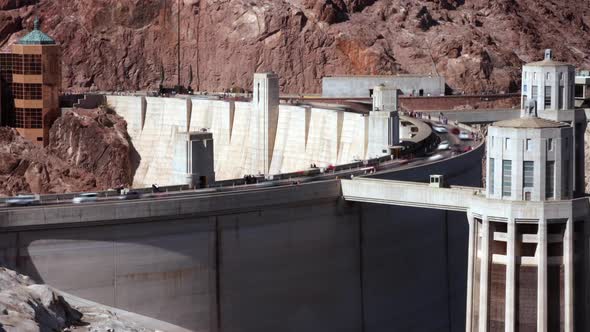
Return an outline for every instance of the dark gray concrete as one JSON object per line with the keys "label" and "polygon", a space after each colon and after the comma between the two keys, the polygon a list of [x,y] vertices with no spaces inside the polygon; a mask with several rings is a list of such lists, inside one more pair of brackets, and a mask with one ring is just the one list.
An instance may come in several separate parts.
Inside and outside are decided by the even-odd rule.
{"label": "dark gray concrete", "polygon": [[366,331],[464,331],[466,288],[467,227],[465,213],[448,213],[441,211],[370,204],[362,204],[363,238],[363,266],[364,306]]}
{"label": "dark gray concrete", "polygon": [[[197,331],[457,331],[464,329],[467,226],[464,214],[418,209],[345,202],[341,198],[339,180],[299,185],[148,201],[0,210],[0,265],[11,267],[74,295],[166,321]],[[450,162],[460,170],[449,174],[458,184],[471,185],[466,179],[481,171],[480,153],[476,151]],[[442,166],[435,164],[405,172],[422,176],[440,171]]]}

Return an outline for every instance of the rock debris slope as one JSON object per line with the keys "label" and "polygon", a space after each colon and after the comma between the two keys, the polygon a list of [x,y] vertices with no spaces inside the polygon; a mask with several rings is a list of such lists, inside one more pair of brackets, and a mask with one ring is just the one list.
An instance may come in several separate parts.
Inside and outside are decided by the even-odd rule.
{"label": "rock debris slope", "polygon": [[[130,320],[126,317],[121,317],[119,311],[110,309],[97,304],[80,306],[70,305],[64,298],[47,285],[35,284],[27,277],[0,266],[0,331],[14,332],[93,331],[140,332],[158,331],[153,329],[142,327],[140,323]],[[158,324],[167,325],[157,321],[148,319],[148,324]],[[143,316],[128,314],[138,320],[146,319]],[[181,331],[180,327],[174,330]]]}
{"label": "rock debris slope", "polygon": [[158,87],[163,70],[166,85],[177,84],[176,68],[178,29],[178,2],[180,3],[181,83],[200,90],[217,90],[235,87],[250,88],[253,71],[275,70],[281,77],[282,92],[319,92],[321,76],[338,74],[438,73],[447,78],[449,86],[457,92],[514,91],[518,89],[522,63],[538,59],[543,48],[554,48],[557,57],[583,67],[590,67],[589,48],[590,13],[588,1],[574,0],[421,0],[297,0],[287,1],[265,0],[182,0],[102,0],[0,0],[0,42],[7,46],[31,27],[35,12],[41,16],[43,29],[64,45],[63,86],[70,89],[142,89]]}

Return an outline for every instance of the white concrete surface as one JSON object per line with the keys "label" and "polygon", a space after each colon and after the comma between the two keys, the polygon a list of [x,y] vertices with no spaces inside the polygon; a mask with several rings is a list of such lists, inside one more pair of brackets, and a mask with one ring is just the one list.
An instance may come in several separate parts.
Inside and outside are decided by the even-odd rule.
{"label": "white concrete surface", "polygon": [[[270,158],[268,174],[290,173],[304,170],[315,164],[319,167],[346,163],[382,155],[387,143],[378,145],[380,153],[368,154],[370,137],[369,132],[369,118],[360,114],[330,109],[280,105],[276,127],[264,122],[264,109],[254,103],[179,97],[175,98],[128,96],[107,96],[108,103],[127,121],[131,140],[141,158],[133,183],[134,187],[149,186],[154,183],[161,185],[176,184],[184,176],[177,174],[182,167],[174,164],[174,160],[185,160],[177,155],[183,148],[178,141],[183,139],[181,133],[199,131],[206,129],[214,135],[214,168],[217,181],[265,173],[266,158]],[[401,134],[407,134],[405,138],[413,141],[430,135],[429,126],[416,124],[423,134],[410,139],[410,128],[401,128]],[[391,117],[382,121],[380,141],[389,140],[389,124]],[[260,135],[261,131],[267,131],[270,136]],[[272,146],[272,154],[268,151]]]}

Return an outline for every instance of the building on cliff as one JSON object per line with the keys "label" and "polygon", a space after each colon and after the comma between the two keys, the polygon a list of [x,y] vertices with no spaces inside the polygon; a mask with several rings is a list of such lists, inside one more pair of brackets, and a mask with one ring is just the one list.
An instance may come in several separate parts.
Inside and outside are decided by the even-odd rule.
{"label": "building on cliff", "polygon": [[59,45],[51,38],[39,30],[39,22],[36,18],[33,30],[11,46],[10,52],[0,54],[0,75],[2,90],[2,101],[0,114],[2,114],[2,125],[7,125],[16,128],[19,133],[26,138],[38,144],[47,145],[49,138],[49,129],[59,114],[59,95],[61,84],[61,50]]}

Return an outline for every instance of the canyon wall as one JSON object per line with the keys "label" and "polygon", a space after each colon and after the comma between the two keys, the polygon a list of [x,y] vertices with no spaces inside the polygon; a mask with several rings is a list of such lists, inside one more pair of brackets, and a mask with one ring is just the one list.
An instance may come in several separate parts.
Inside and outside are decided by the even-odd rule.
{"label": "canyon wall", "polygon": [[133,90],[158,88],[163,73],[164,85],[171,86],[178,83],[177,60],[180,54],[180,83],[201,90],[217,91],[234,87],[250,88],[253,73],[272,70],[279,74],[282,93],[319,92],[322,76],[349,74],[440,74],[455,92],[518,91],[522,63],[540,59],[544,48],[553,48],[557,59],[571,62],[580,67],[590,67],[588,31],[590,22],[590,10],[587,2],[572,0],[553,2],[537,0],[431,0],[427,1],[391,0],[295,0],[291,1],[145,0],[0,0],[0,46],[5,47],[32,28],[34,15],[40,15],[43,30],[63,45],[63,85],[64,89]]}

